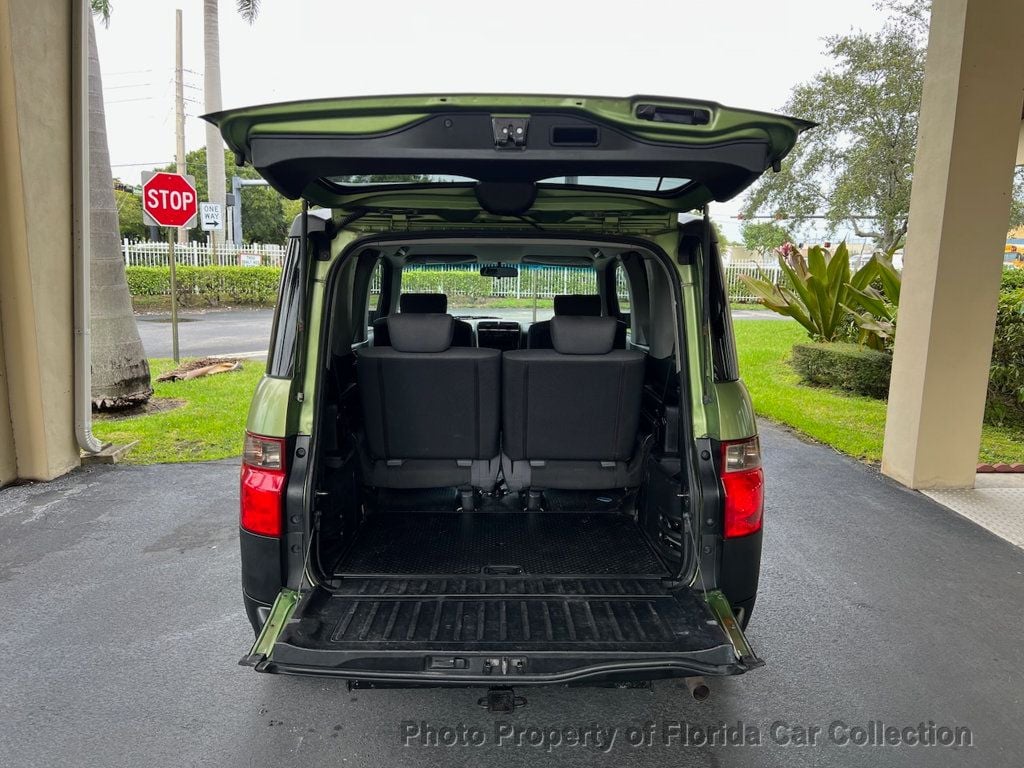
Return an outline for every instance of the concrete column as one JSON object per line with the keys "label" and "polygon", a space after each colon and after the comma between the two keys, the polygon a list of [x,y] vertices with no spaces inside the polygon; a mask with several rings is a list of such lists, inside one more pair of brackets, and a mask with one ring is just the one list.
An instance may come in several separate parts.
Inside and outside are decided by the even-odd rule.
{"label": "concrete column", "polygon": [[70,8],[67,0],[0,0],[0,336],[0,398],[0,485],[16,478],[50,480],[80,463],[74,433],[72,382],[73,371],[70,63]]}
{"label": "concrete column", "polygon": [[973,487],[977,461],[1014,167],[1024,104],[1024,57],[1005,53],[1018,48],[1024,21],[1024,3],[1019,0],[935,0],[933,5],[899,316],[881,471],[912,488]]}

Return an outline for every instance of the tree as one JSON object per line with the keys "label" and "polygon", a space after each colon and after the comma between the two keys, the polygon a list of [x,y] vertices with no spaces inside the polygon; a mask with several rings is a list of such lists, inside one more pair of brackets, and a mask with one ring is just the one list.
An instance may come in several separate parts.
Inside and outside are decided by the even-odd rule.
{"label": "tree", "polygon": [[[258,242],[281,243],[285,240],[291,220],[286,218],[284,207],[285,199],[270,186],[251,186],[245,188],[241,195],[243,234],[246,242]],[[186,171],[195,177],[197,192],[200,200],[209,200],[207,151],[206,147],[186,153]],[[246,179],[261,179],[259,173],[251,167],[236,167],[230,150],[222,150],[222,168],[230,168],[232,173]],[[205,240],[205,233],[196,227],[188,231],[192,240]],[[160,170],[175,172],[174,163]],[[227,187],[227,176],[222,183]]]}
{"label": "tree", "polygon": [[783,109],[788,113],[821,121],[818,127],[808,132],[783,164],[781,172],[763,177],[748,197],[745,214],[768,213],[784,216],[799,226],[811,216],[822,213],[832,229],[847,222],[857,236],[871,238],[879,251],[887,251],[901,242],[907,230],[912,175],[923,77],[929,5],[925,0],[891,1],[880,6],[889,10],[889,19],[881,31],[872,34],[857,32],[825,38],[825,51],[835,65],[794,88]]}
{"label": "tree", "polygon": [[[219,0],[204,0],[204,98],[206,112],[210,113],[222,110],[222,98],[219,37]],[[219,130],[213,124],[206,124],[206,144],[207,178],[212,180],[206,197],[200,199],[218,203],[226,214],[226,185],[219,180],[226,179],[225,159],[222,154],[223,144]],[[259,0],[237,0],[237,9],[240,15],[251,24],[259,13]]]}
{"label": "tree", "polygon": [[781,226],[772,222],[757,222],[751,221],[744,223],[741,229],[741,234],[745,248],[762,256],[782,246],[793,239],[787,230]]}
{"label": "tree", "polygon": [[119,233],[122,240],[127,239],[137,241],[146,239],[148,235],[148,228],[143,222],[143,215],[141,198],[134,193],[121,189],[115,189],[114,193],[119,224]]}
{"label": "tree", "polygon": [[[150,371],[135,320],[126,280],[107,138],[102,83],[95,33],[94,20],[90,17],[88,86],[90,135],[89,158],[90,188],[91,358],[93,407],[103,409],[123,408],[145,402],[152,394]],[[110,3],[103,0],[91,0],[92,14],[100,16],[104,23],[109,23]]]}
{"label": "tree", "polygon": [[1018,166],[1015,171],[1013,193],[1011,201],[1011,208],[1009,226],[1010,231],[1024,227],[1024,166]]}

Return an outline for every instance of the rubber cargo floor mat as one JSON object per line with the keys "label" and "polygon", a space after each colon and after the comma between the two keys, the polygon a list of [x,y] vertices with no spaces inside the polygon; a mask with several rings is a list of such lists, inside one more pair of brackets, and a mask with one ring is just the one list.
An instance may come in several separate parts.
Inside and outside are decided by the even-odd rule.
{"label": "rubber cargo floor mat", "polygon": [[518,594],[512,582],[504,594],[425,594],[428,582],[396,581],[397,594],[315,595],[306,608],[307,616],[288,625],[281,642],[303,648],[333,649],[384,646],[391,649],[414,648],[481,650],[498,645],[522,650],[623,651],[685,651],[713,647],[724,642],[721,630],[710,621],[712,617],[703,599],[688,589],[673,595],[656,591],[657,580],[650,580],[651,586],[640,589],[607,577],[598,581],[608,583],[604,590],[589,587],[584,594],[570,588],[553,595]]}
{"label": "rubber cargo floor mat", "polygon": [[380,513],[369,516],[358,533],[352,547],[335,569],[340,574],[471,574],[492,573],[542,575],[667,575],[665,568],[652,551],[635,522],[625,515],[592,513]]}

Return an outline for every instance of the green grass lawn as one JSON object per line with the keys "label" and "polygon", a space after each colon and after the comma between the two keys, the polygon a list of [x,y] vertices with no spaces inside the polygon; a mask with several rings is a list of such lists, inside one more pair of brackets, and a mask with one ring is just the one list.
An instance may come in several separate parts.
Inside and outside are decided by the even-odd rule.
{"label": "green grass lawn", "polygon": [[[886,402],[839,391],[801,385],[786,359],[793,344],[806,338],[804,331],[794,321],[742,320],[735,323],[742,376],[750,392],[759,415],[787,425],[846,454],[872,462],[880,461],[884,431]],[[240,456],[247,413],[252,393],[264,370],[263,361],[244,361],[243,370],[190,381],[154,383],[156,405],[171,399],[185,402],[180,407],[124,418],[97,417],[93,430],[100,439],[117,444],[140,441],[125,458],[128,463],[142,464],[209,460]],[[984,426],[980,458],[984,462],[1024,462],[1024,428]],[[169,359],[150,360],[153,378],[174,366]]]}
{"label": "green grass lawn", "polygon": [[[886,405],[884,401],[833,390],[802,385],[787,360],[792,345],[807,338],[804,331],[795,321],[743,320],[735,323],[741,375],[749,390],[758,414],[787,425],[814,439],[832,446],[843,453],[872,462],[880,462],[883,443]],[[988,462],[1019,462],[1024,460],[1024,429],[984,425],[979,461]]]}
{"label": "green grass lawn", "polygon": [[185,401],[181,407],[124,418],[97,417],[94,421],[94,432],[100,439],[122,445],[137,439],[139,443],[125,457],[126,463],[141,464],[200,461],[235,457],[241,454],[246,419],[253,391],[265,368],[264,361],[244,361],[242,370],[187,381],[155,382],[156,376],[174,367],[170,359],[154,359],[150,361],[154,384],[156,406],[165,398]]}

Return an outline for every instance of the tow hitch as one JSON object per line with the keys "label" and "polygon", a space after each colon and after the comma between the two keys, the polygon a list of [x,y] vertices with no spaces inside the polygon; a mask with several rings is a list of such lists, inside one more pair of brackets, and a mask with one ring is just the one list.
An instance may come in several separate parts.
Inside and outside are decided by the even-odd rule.
{"label": "tow hitch", "polygon": [[512,714],[517,707],[521,707],[527,704],[525,697],[515,695],[514,689],[510,687],[493,687],[488,689],[486,695],[478,700],[478,704],[492,713],[499,714]]}

